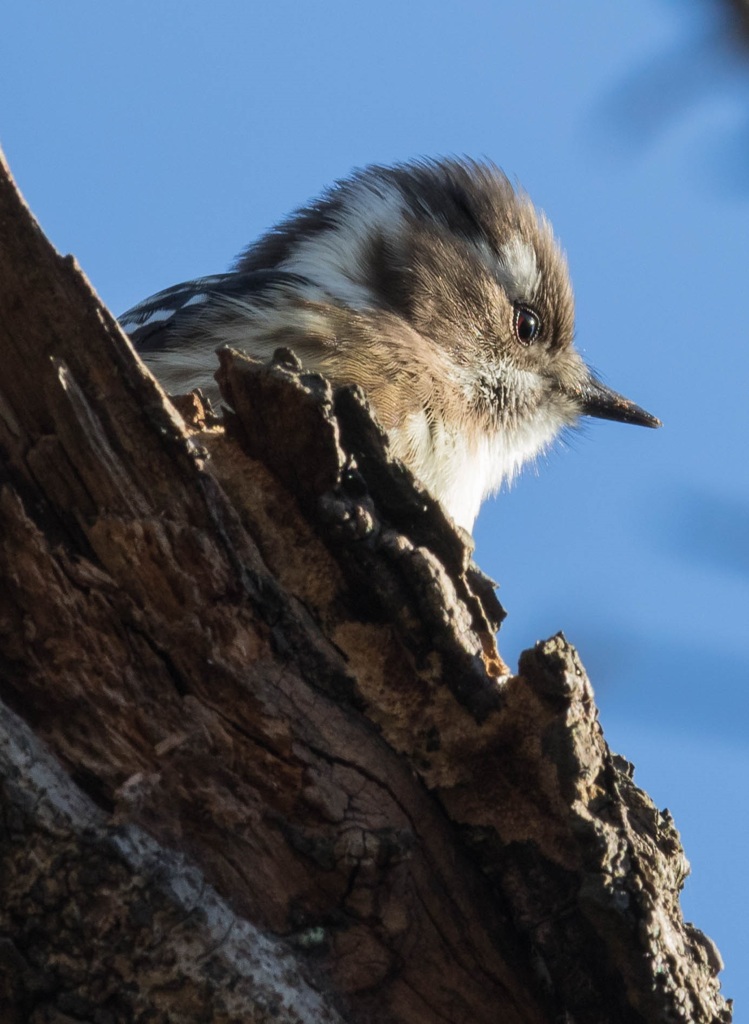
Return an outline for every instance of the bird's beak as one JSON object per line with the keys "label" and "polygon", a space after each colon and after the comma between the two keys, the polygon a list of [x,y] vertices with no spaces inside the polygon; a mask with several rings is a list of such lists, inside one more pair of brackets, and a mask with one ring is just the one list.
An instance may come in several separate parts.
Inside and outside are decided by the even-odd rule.
{"label": "bird's beak", "polygon": [[575,389],[575,396],[584,415],[654,428],[660,427],[662,424],[660,420],[618,393],[609,388],[590,373],[587,379],[579,388]]}

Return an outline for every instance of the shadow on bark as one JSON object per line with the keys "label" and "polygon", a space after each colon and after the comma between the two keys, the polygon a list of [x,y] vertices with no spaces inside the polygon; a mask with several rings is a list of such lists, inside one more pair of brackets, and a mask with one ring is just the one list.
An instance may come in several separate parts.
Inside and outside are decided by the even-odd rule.
{"label": "shadow on bark", "polygon": [[303,372],[290,351],[263,366],[229,350],[222,352],[218,381],[233,411],[215,423],[195,396],[170,404],[71,259],[56,254],[22,203],[5,168],[0,176],[0,574],[0,762],[4,810],[0,832],[0,1017],[9,1024],[78,1021],[428,1022],[529,1024],[731,1020],[717,981],[721,958],[710,941],[682,919],[677,897],[688,868],[673,823],[633,783],[631,766],[609,751],[600,729],[591,688],[574,648],[560,634],[522,655],[518,675],[509,675],[494,642],[503,612],[462,537],[389,452],[361,394]]}

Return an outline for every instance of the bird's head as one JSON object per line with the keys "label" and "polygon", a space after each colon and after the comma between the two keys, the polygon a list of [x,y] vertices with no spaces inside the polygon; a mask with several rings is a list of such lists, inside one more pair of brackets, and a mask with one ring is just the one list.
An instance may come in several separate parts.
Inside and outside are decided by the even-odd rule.
{"label": "bird's head", "polygon": [[574,347],[574,299],[566,260],[546,219],[500,170],[488,163],[450,159],[367,168],[338,183],[319,200],[293,216],[248,250],[237,269],[274,266],[299,275],[345,306],[366,313],[378,309],[403,320],[452,367],[456,400],[467,404],[489,429],[532,433],[540,446],[584,415],[658,427],[660,421],[599,381]]}

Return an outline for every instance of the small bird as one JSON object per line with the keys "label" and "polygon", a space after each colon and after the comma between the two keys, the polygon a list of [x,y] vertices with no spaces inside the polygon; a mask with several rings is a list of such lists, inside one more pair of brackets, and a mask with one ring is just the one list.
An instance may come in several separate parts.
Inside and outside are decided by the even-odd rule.
{"label": "small bird", "polygon": [[493,164],[465,159],[436,159],[365,168],[342,180],[250,245],[228,272],[193,280],[162,291],[123,314],[121,324],[168,391],[210,390],[218,346],[229,344],[267,360],[280,345],[292,348],[306,368],[323,373],[335,384],[360,384],[388,435],[394,452],[459,525],[471,531],[482,501],[583,415],[654,427],[661,421],[601,383],[574,348],[574,301],[566,260],[543,213]]}

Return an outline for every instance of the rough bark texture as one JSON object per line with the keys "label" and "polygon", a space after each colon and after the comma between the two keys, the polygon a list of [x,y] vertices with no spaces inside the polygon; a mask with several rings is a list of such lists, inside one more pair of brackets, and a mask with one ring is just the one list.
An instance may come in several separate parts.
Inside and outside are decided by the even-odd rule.
{"label": "rough bark texture", "polygon": [[4,813],[0,822],[0,1020],[11,1022],[219,1021],[588,1024],[731,1020],[716,979],[721,960],[709,940],[682,919],[677,898],[687,867],[673,823],[633,784],[631,767],[605,746],[588,680],[574,650],[560,634],[524,654],[518,676],[508,676],[493,640],[502,615],[490,582],[471,564],[469,549],[435,505],[394,462],[360,394],[301,371],[289,352],[267,367],[224,351],[218,376],[234,412],[216,425],[194,398],[180,403],[189,426],[166,400],[74,264],[53,252],[3,172],[0,187],[0,757]]}

